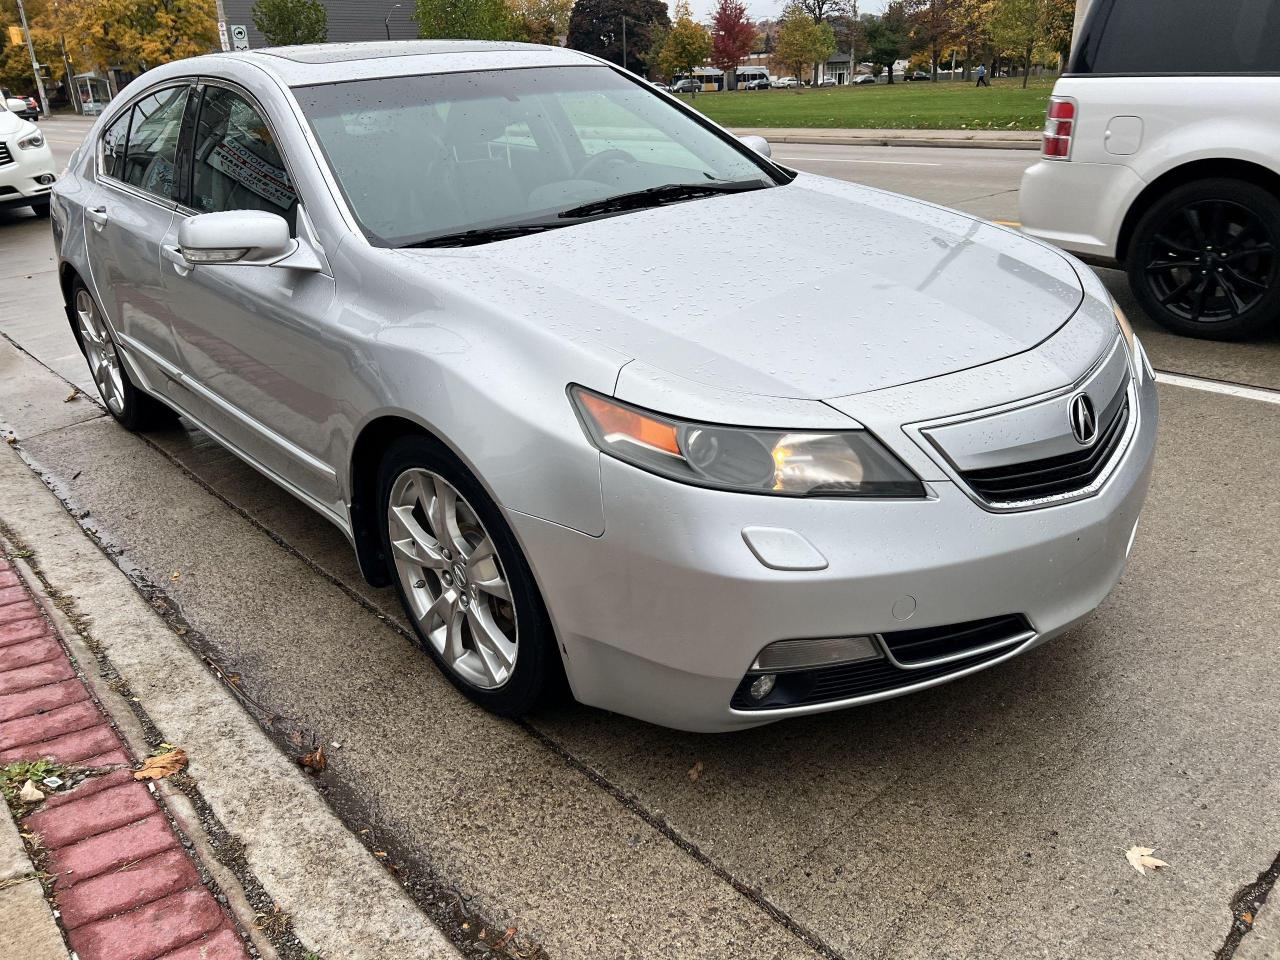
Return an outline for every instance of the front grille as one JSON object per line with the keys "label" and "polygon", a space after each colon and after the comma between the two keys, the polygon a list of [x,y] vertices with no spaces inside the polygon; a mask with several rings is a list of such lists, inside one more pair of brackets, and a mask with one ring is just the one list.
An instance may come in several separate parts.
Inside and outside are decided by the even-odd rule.
{"label": "front grille", "polygon": [[753,699],[748,690],[760,673],[749,673],[741,681],[731,700],[731,708],[739,710],[764,710],[815,705],[883,693],[952,675],[1004,656],[1014,647],[1014,640],[1031,635],[1032,627],[1023,615],[1011,615],[924,629],[881,634],[885,644],[901,663],[918,663],[1009,640],[1007,645],[935,666],[905,669],[884,657],[829,667],[778,674],[774,689],[762,700]]}
{"label": "front grille", "polygon": [[1111,400],[1100,418],[1101,431],[1093,446],[1066,455],[985,469],[963,472],[961,476],[974,492],[992,504],[1006,504],[1030,501],[1076,492],[1087,487],[1097,479],[1115,454],[1124,435],[1130,414],[1127,387],[1122,387]]}
{"label": "front grille", "polygon": [[0,165],[4,165],[13,162],[13,157],[7,144],[0,142]]}

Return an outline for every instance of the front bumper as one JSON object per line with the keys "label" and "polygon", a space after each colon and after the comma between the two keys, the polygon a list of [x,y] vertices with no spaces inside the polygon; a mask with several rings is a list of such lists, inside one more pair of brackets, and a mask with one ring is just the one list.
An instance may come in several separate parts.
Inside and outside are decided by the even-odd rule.
{"label": "front bumper", "polygon": [[[1014,515],[985,511],[954,483],[931,481],[929,500],[890,502],[786,499],[725,493],[676,484],[603,456],[601,464],[607,530],[598,539],[522,514],[508,514],[538,580],[558,635],[572,689],[580,701],[671,727],[695,731],[723,731],[879,700],[931,686],[1002,661],[1058,635],[1095,610],[1116,583],[1124,568],[1149,483],[1157,426],[1157,392],[1139,352],[1136,388],[1138,423],[1116,467],[1096,496]],[[957,623],[1016,613],[1027,616],[1035,635],[979,666],[868,696],[776,710],[738,710],[729,703],[760,649],[777,640],[881,633]],[[765,568],[743,540],[744,526],[794,529],[828,560],[825,570],[787,571]]]}
{"label": "front bumper", "polygon": [[15,137],[7,142],[12,161],[0,165],[0,208],[24,206],[47,202],[54,185],[53,180],[43,185],[37,179],[43,176],[55,177],[55,165],[51,150],[47,145],[35,149],[25,150],[18,148]]}

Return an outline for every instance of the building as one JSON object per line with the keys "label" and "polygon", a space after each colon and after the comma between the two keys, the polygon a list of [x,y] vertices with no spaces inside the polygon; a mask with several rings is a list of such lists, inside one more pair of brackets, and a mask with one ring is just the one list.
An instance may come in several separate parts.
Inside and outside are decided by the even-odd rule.
{"label": "building", "polygon": [[[414,0],[322,0],[327,12],[328,40],[332,42],[374,41],[387,39],[406,40],[418,38],[418,26],[413,17],[415,5]],[[253,24],[252,11],[256,0],[222,0],[229,34],[234,35],[235,26],[244,26],[250,48],[267,47],[267,42]]]}

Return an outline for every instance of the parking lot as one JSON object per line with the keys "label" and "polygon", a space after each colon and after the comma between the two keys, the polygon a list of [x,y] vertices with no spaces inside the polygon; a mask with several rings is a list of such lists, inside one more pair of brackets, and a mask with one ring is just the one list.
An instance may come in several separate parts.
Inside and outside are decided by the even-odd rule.
{"label": "parking lot", "polygon": [[[0,416],[29,461],[128,571],[169,598],[191,627],[191,640],[238,683],[256,717],[281,738],[340,743],[319,783],[346,823],[428,889],[448,889],[491,922],[514,927],[551,957],[1280,957],[1280,922],[1263,908],[1257,929],[1240,940],[1234,919],[1246,893],[1279,865],[1280,660],[1278,656],[1280,524],[1275,488],[1280,451],[1280,336],[1244,344],[1208,344],[1167,335],[1140,314],[1117,271],[1102,271],[1161,373],[1162,429],[1155,478],[1127,575],[1097,615],[1066,636],[996,668],[905,699],[730,735],[681,734],[590,709],[568,705],[520,724],[501,721],[469,705],[408,642],[394,592],[365,586],[343,535],[194,429],[135,437],[121,430],[88,395],[68,400],[72,385],[97,398],[62,311],[48,226],[24,211],[0,215]],[[1033,152],[782,145],[774,156],[800,169],[884,187],[1016,225],[1018,180]],[[44,128],[63,161],[87,128],[82,121],[54,119]],[[1170,867],[1142,877],[1124,859],[1131,846],[1151,847]],[[873,236],[772,239],[875,247]]]}

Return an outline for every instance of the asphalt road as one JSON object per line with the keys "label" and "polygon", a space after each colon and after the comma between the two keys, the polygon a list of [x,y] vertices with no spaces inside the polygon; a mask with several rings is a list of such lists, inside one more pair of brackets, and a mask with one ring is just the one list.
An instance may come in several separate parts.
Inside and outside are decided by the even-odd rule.
{"label": "asphalt road", "polygon": [[[1162,431],[1154,483],[1127,575],[1096,615],[1069,635],[1000,667],[906,699],[726,736],[683,735],[574,705],[513,725],[471,708],[405,640],[393,594],[362,585],[342,535],[193,429],[131,437],[84,397],[67,403],[68,381],[92,389],[61,312],[46,225],[21,215],[0,217],[0,419],[18,434],[20,450],[134,574],[159,587],[193,626],[191,640],[238,680],[279,742],[339,742],[321,786],[353,830],[367,829],[408,875],[452,887],[491,922],[514,926],[553,957],[813,957],[840,958],[1211,957],[1228,943],[1237,895],[1272,870],[1280,850],[1280,783],[1274,759],[1280,752],[1280,598],[1274,588],[1280,540],[1274,473],[1280,454],[1280,405],[1271,394],[1230,395],[1231,384],[1161,385]],[[785,144],[776,153],[798,167],[899,190],[1000,219],[1016,220],[1016,179],[1031,155],[899,148],[820,148]],[[1280,341],[1216,346],[1164,336],[1134,317],[1158,367],[1187,376],[1280,388]],[[1123,855],[1133,845],[1152,847],[1171,867],[1155,876],[1138,876]],[[1237,957],[1279,956],[1246,935]]]}

